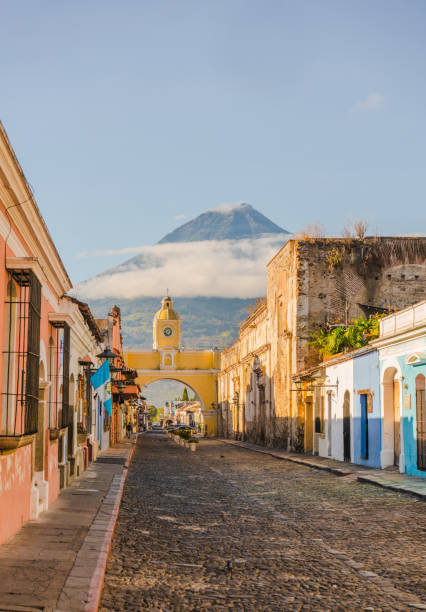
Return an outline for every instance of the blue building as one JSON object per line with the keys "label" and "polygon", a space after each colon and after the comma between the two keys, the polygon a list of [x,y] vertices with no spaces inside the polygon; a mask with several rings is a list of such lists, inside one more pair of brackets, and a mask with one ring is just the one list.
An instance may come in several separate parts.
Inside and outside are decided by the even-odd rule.
{"label": "blue building", "polygon": [[300,391],[298,400],[313,407],[304,414],[311,414],[313,422],[305,424],[305,436],[312,436],[313,454],[376,468],[395,466],[402,472],[412,475],[426,477],[426,416],[425,393],[426,365],[426,300],[380,320],[380,334],[378,339],[361,349],[337,356],[295,377],[295,383]]}
{"label": "blue building", "polygon": [[426,300],[382,319],[380,323],[380,338],[374,344],[379,351],[383,432],[382,437],[381,466],[397,465],[400,471],[411,475],[426,477],[426,417],[425,394],[426,360]]}

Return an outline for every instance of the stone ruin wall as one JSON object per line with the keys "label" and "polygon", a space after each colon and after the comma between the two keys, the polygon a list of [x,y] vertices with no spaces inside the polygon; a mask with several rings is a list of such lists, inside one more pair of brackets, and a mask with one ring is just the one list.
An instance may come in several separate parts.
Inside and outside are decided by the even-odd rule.
{"label": "stone ruin wall", "polygon": [[272,379],[274,391],[275,426],[273,445],[282,447],[289,446],[297,450],[303,450],[304,415],[298,413],[299,408],[292,393],[292,376],[298,371],[303,370],[319,362],[318,355],[310,346],[311,336],[323,324],[344,324],[361,315],[367,316],[379,309],[400,309],[426,298],[426,238],[367,238],[363,240],[347,239],[333,239],[289,241],[268,265],[268,308]]}
{"label": "stone ruin wall", "polygon": [[309,346],[311,336],[321,325],[332,324],[344,324],[361,315],[367,316],[383,309],[399,310],[426,298],[426,238],[367,238],[363,240],[332,239],[297,242],[298,279],[297,322],[296,327],[297,347],[296,370],[302,370],[318,363],[318,356]]}

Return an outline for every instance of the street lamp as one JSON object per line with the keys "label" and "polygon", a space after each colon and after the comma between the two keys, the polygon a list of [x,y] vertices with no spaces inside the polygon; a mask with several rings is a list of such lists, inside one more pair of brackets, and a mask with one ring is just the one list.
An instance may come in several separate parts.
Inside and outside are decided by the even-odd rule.
{"label": "street lamp", "polygon": [[112,366],[114,358],[118,358],[122,356],[120,355],[115,353],[108,347],[106,347],[102,352],[97,355],[98,358],[103,359],[108,359],[110,363],[110,366]]}

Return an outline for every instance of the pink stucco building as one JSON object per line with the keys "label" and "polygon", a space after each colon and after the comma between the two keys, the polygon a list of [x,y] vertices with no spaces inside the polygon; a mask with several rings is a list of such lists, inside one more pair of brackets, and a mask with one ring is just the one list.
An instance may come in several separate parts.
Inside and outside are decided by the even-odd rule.
{"label": "pink stucco building", "polygon": [[[4,130],[0,123],[0,434],[0,544],[10,537],[28,520],[35,517],[56,499],[60,490],[87,465],[89,449],[92,460],[96,454],[98,443],[96,439],[96,413],[92,408],[91,388],[88,382],[91,367],[98,365],[97,355],[104,345],[101,333],[87,306],[65,296],[71,288],[70,280]],[[82,428],[80,421],[84,418],[88,428]]]}

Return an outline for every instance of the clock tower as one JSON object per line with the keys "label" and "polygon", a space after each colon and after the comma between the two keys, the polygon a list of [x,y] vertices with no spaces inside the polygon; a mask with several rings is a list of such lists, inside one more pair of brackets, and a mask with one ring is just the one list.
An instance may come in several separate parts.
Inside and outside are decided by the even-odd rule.
{"label": "clock tower", "polygon": [[162,305],[160,310],[155,314],[153,324],[153,348],[161,353],[161,360],[160,369],[173,369],[176,367],[175,360],[176,355],[179,351],[181,346],[181,321],[179,315],[173,308],[172,300],[169,296],[165,296],[162,300]]}

